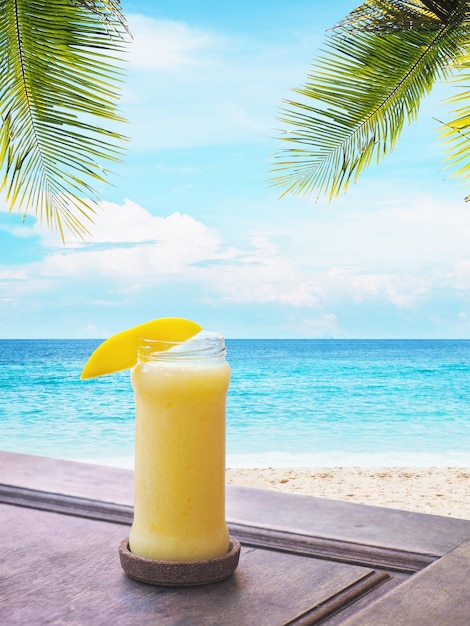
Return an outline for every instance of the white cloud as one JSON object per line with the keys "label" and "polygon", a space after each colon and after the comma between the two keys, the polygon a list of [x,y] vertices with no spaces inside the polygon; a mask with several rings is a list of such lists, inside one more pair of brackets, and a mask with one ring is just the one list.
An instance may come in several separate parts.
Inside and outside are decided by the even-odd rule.
{"label": "white cloud", "polygon": [[201,63],[201,55],[217,46],[218,38],[208,31],[193,27],[185,23],[167,20],[160,20],[136,14],[129,14],[128,19],[129,25],[134,37],[130,47],[130,62],[134,67],[150,69],[171,70],[187,66],[192,67]]}
{"label": "white cloud", "polygon": [[[460,253],[467,248],[466,231],[459,227],[460,205],[449,202],[449,213],[444,220],[437,209],[428,215],[422,203],[410,200],[407,207],[377,207],[378,217],[365,206],[360,209],[353,205],[338,229],[338,215],[327,219],[324,214],[292,221],[267,223],[263,220],[242,222],[231,244],[228,228],[223,234],[185,212],[157,216],[128,199],[122,205],[104,202],[89,241],[68,243],[63,248],[57,236],[36,225],[35,234],[41,238],[45,249],[51,248],[43,260],[19,266],[0,267],[2,282],[0,297],[17,301],[31,291],[59,291],[69,284],[89,292],[89,306],[124,308],[137,296],[142,299],[155,292],[155,285],[169,284],[173,293],[183,298],[186,290],[203,306],[233,304],[237,307],[265,304],[284,307],[282,315],[295,311],[299,314],[284,327],[309,336],[337,335],[345,332],[344,328],[338,329],[338,318],[344,326],[344,310],[367,303],[389,305],[388,311],[419,311],[446,289],[446,298],[459,298],[457,291],[470,288],[470,260]],[[454,312],[455,322],[466,328],[466,320]],[[384,239],[376,239],[385,227],[389,235]],[[466,311],[465,304],[458,303],[458,310]],[[405,220],[413,226],[404,232]],[[244,229],[249,225],[251,232],[247,235]],[[413,244],[416,235],[420,248]],[[122,307],[115,305],[127,298]]]}
{"label": "white cloud", "polygon": [[301,336],[314,337],[337,336],[339,332],[337,316],[332,313],[324,313],[315,318],[295,316],[291,316],[288,323],[283,326],[288,331],[294,330],[296,335]]}
{"label": "white cloud", "polygon": [[448,276],[451,281],[456,288],[461,290],[470,289],[470,259],[464,258],[459,258],[455,263],[453,269]]}
{"label": "white cloud", "polygon": [[105,329],[101,328],[95,324],[90,323],[85,325],[83,329],[83,337],[88,338],[101,338],[105,337],[110,333]]}
{"label": "white cloud", "polygon": [[131,135],[134,150],[158,150],[181,147],[219,145],[228,141],[239,144],[264,141],[273,135],[273,130],[278,124],[275,119],[282,100],[291,87],[304,79],[308,68],[308,58],[305,51],[292,33],[284,42],[277,44],[259,37],[243,35],[228,35],[207,29],[200,29],[183,22],[157,20],[139,15],[129,15],[129,22],[134,36],[122,101],[124,113],[131,123],[127,132]]}
{"label": "white cloud", "polygon": [[296,267],[295,262],[284,255],[270,238],[254,232],[242,247],[225,244],[219,233],[187,214],[174,213],[166,217],[155,216],[129,199],[122,205],[103,203],[103,210],[96,219],[90,242],[74,241],[61,248],[58,237],[39,225],[35,227],[36,233],[51,250],[42,260],[23,267],[3,270],[5,277],[18,279],[25,285],[35,285],[50,290],[55,281],[60,282],[71,279],[85,283],[105,279],[108,291],[112,287],[114,295],[147,290],[152,286],[169,280],[201,286],[201,298],[241,303],[275,303],[296,308],[318,306],[323,294],[314,279],[307,279]]}
{"label": "white cloud", "polygon": [[409,307],[413,301],[413,294],[404,292],[400,287],[402,280],[397,276],[390,276],[384,275],[371,274],[367,275],[358,275],[353,278],[352,287],[355,301],[358,302],[369,299],[384,299],[399,307]]}
{"label": "white cloud", "polygon": [[27,273],[24,269],[16,268],[9,268],[0,270],[0,280],[4,281],[5,280],[23,280],[27,278]]}
{"label": "white cloud", "polygon": [[[324,302],[331,302],[340,300],[359,304],[363,302],[389,303],[398,308],[410,308],[418,305],[427,297],[432,289],[440,287],[445,279],[445,266],[438,272],[427,275],[410,267],[408,272],[373,272],[367,271],[367,267],[357,263],[319,271],[318,285],[322,292]],[[374,265],[373,258],[370,266]]]}
{"label": "white cloud", "polygon": [[226,283],[222,290],[229,293],[224,298],[226,301],[252,303],[274,303],[296,307],[313,307],[318,305],[319,300],[317,290],[314,286],[305,283],[301,283],[293,287],[285,284],[285,278],[279,273],[277,281],[272,284],[257,284],[261,273],[257,267],[252,269],[253,280],[250,284],[246,284],[246,280],[234,281],[229,289]]}
{"label": "white cloud", "polygon": [[288,304],[297,307],[310,307],[318,305],[321,295],[320,290],[314,284],[302,282],[296,286],[293,290],[286,293],[281,294],[278,301],[283,304]]}
{"label": "white cloud", "polygon": [[[403,280],[411,273],[419,272],[427,280],[433,277],[434,271],[447,266],[447,271],[453,266],[456,259],[467,254],[470,229],[470,211],[457,192],[452,196],[441,198],[422,193],[412,193],[406,188],[394,190],[382,185],[382,195],[374,194],[374,184],[352,188],[347,196],[338,198],[326,208],[323,204],[316,205],[311,201],[305,202],[309,212],[302,208],[301,219],[305,232],[294,235],[297,247],[307,247],[309,242],[311,251],[324,266],[354,265],[360,273],[389,274],[400,275]],[[298,199],[295,209],[298,214],[300,209]]]}
{"label": "white cloud", "polygon": [[38,272],[38,268],[36,264],[32,263],[21,268],[13,269],[6,272],[2,271],[3,276],[0,279],[0,301],[10,303],[14,305],[19,309],[25,309],[30,310],[31,306],[29,299],[36,294],[40,294],[53,291],[57,286],[53,280],[43,278]]}
{"label": "white cloud", "polygon": [[91,247],[83,243],[77,242],[70,248],[62,252],[58,251],[46,257],[41,267],[41,274],[48,277],[83,276],[105,276],[120,284],[137,283],[147,284],[172,276],[183,276],[190,265],[201,261],[218,257],[220,238],[218,234],[187,214],[175,213],[166,217],[153,216],[147,211],[131,201],[126,201],[124,205],[104,203],[104,210],[97,218],[91,234],[93,243]]}
{"label": "white cloud", "polygon": [[317,306],[322,294],[314,282],[305,281],[301,273],[296,267],[295,262],[284,255],[278,248],[276,244],[264,235],[254,234],[247,242],[247,247],[243,249],[230,248],[222,256],[226,262],[222,265],[216,266],[209,272],[205,274],[217,287],[217,291],[221,294],[224,301],[240,303],[274,303],[296,307],[308,307]]}

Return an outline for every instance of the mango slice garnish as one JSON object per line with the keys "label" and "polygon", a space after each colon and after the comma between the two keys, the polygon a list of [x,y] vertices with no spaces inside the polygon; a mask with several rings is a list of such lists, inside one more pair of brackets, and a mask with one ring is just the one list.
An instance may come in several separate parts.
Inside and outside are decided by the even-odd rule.
{"label": "mango slice garnish", "polygon": [[[200,325],[192,321],[182,318],[160,318],[139,325],[111,336],[102,343],[98,347],[91,355],[84,367],[80,379],[88,379],[132,368],[137,363],[139,342],[144,339],[172,342],[186,341],[203,329]],[[164,343],[161,349],[165,349]]]}

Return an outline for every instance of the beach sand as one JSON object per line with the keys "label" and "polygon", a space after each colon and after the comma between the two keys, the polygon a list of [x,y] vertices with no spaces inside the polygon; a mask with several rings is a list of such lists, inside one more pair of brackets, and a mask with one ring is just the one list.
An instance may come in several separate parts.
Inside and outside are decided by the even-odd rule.
{"label": "beach sand", "polygon": [[365,504],[466,519],[470,519],[470,467],[384,467],[370,468],[348,467],[329,467],[325,468],[295,468],[291,469],[277,468],[227,469],[227,480],[229,484],[276,490],[286,492]]}

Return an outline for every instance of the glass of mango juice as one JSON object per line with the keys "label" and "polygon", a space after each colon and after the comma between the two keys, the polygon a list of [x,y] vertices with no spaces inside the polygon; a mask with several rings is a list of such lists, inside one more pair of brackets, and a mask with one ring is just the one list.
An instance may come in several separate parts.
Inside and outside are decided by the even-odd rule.
{"label": "glass of mango juice", "polygon": [[[129,537],[122,542],[119,550],[122,568],[133,578],[156,584],[181,585],[202,584],[228,578],[237,567],[241,544],[229,535],[225,517],[225,433],[226,399],[230,381],[230,367],[226,360],[226,349],[223,335],[203,330],[195,323],[177,318],[163,318],[119,334],[108,340],[97,349],[85,367],[82,378],[90,378],[103,369],[121,367],[126,350],[118,350],[119,344],[132,343],[135,355],[130,359],[132,349],[127,349],[127,366],[131,362],[131,380],[135,396],[136,418],[134,493],[134,515]],[[111,350],[120,354],[114,360],[106,353],[106,342],[111,344]],[[101,365],[108,358],[108,366]]]}

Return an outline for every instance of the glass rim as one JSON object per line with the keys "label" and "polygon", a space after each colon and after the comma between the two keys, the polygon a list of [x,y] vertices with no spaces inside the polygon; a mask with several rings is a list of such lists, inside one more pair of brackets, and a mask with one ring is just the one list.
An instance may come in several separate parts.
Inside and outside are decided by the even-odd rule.
{"label": "glass rim", "polygon": [[167,341],[159,339],[152,339],[140,338],[138,346],[138,355],[139,359],[149,359],[172,360],[190,358],[192,359],[225,356],[226,352],[225,340],[223,335],[217,332],[203,330],[185,341]]}
{"label": "glass rim", "polygon": [[225,338],[221,333],[212,331],[202,330],[188,339],[179,341],[173,341],[161,339],[151,339],[144,337],[139,337],[139,345],[143,344],[150,345],[148,346],[162,344],[174,346],[185,345],[191,343],[205,343],[217,341],[225,343]]}

